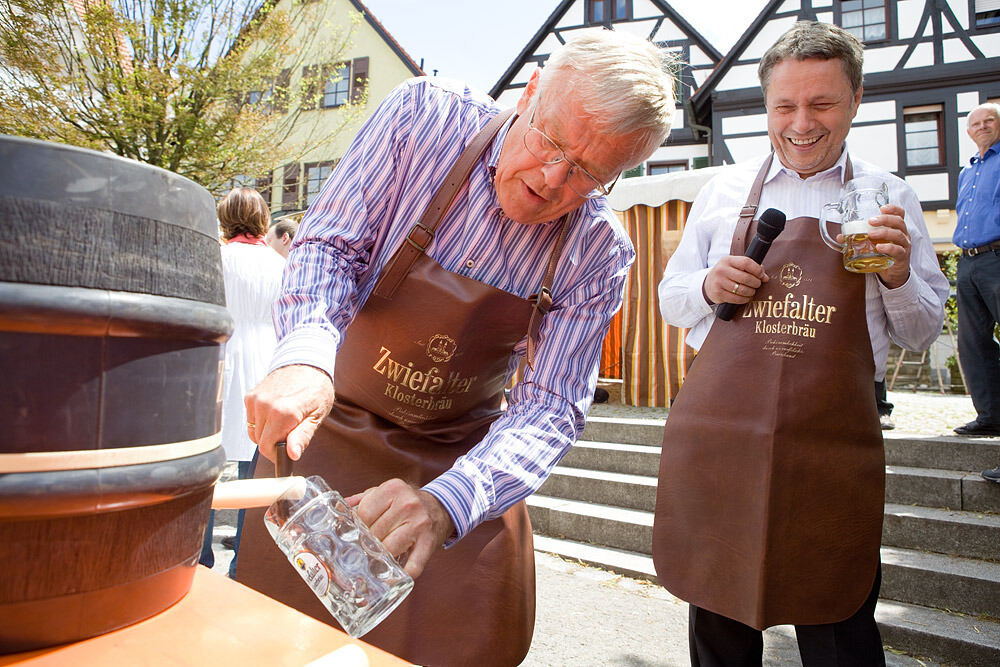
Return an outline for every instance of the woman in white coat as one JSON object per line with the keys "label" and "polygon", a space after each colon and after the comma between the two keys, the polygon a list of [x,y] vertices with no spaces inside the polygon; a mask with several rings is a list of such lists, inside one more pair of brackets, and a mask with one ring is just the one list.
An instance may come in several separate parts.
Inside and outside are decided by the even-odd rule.
{"label": "woman in white coat", "polygon": [[[271,311],[279,294],[285,259],[264,241],[270,219],[270,211],[263,197],[253,189],[243,187],[231,190],[218,204],[217,213],[224,241],[221,250],[227,308],[235,323],[233,334],[226,344],[222,400],[222,442],[228,461],[238,461],[238,478],[243,479],[253,476],[251,466],[256,446],[248,437],[243,396],[265,377],[276,343]],[[207,529],[201,563],[209,567],[215,565],[211,545],[214,514]],[[230,577],[235,573],[243,516],[242,510],[238,516],[236,537],[233,542],[234,555],[230,567]]]}

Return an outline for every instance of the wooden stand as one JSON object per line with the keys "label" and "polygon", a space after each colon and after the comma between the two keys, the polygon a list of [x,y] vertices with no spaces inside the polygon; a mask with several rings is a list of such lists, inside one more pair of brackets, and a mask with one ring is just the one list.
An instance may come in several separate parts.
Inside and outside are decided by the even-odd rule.
{"label": "wooden stand", "polygon": [[238,664],[301,667],[351,643],[361,647],[372,667],[401,667],[410,663],[367,644],[206,568],[198,566],[190,592],[178,603],[153,617],[128,627],[80,642],[35,651],[0,656],[0,666],[17,665],[32,666],[129,665],[133,667],[169,665],[173,667]]}

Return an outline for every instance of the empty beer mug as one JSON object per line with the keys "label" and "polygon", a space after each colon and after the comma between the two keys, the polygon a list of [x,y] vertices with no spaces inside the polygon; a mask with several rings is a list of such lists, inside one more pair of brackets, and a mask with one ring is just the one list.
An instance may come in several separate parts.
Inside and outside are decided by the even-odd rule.
{"label": "empty beer mug", "polygon": [[[869,218],[881,215],[880,208],[889,203],[887,185],[879,179],[862,177],[846,182],[839,202],[824,204],[819,223],[821,235],[828,246],[843,254],[843,266],[849,271],[859,273],[877,272],[891,267],[895,261],[891,256],[878,252],[869,237],[869,233],[873,228],[868,222]],[[839,214],[843,243],[837,243],[830,235],[827,228],[827,222],[838,222],[827,218],[828,210]]]}
{"label": "empty beer mug", "polygon": [[391,613],[405,598],[413,587],[413,581],[338,492],[330,489],[321,477],[313,476],[292,487],[268,508],[264,518],[267,529],[278,546],[313,591],[350,636],[357,638],[365,634]]}

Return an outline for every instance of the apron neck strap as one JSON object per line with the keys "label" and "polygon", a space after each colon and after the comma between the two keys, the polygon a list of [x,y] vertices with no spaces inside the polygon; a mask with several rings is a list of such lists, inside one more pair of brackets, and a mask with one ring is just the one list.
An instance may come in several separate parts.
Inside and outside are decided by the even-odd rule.
{"label": "apron neck strap", "polygon": [[406,238],[380,276],[373,293],[383,298],[391,299],[418,257],[425,252],[433,240],[436,228],[456,197],[462,185],[466,182],[471,171],[488,145],[492,142],[502,126],[514,114],[514,109],[507,109],[494,116],[473,138],[459,156],[451,168],[418,222],[408,232]]}
{"label": "apron neck strap", "polygon": [[560,231],[550,255],[545,275],[538,292],[533,298],[534,304],[529,322],[527,338],[526,360],[529,367],[534,371],[534,355],[537,344],[537,339],[542,318],[550,310],[552,302],[551,290],[558,261],[568,233],[569,225],[569,214],[565,214],[559,222]]}
{"label": "apron neck strap", "polygon": [[[745,253],[747,246],[747,237],[750,225],[756,214],[765,180],[773,161],[774,153],[773,150],[761,167],[752,185],[746,202],[741,210],[739,218],[731,245],[730,254],[736,255]],[[853,168],[849,153],[845,162],[844,179],[845,183],[853,178]]]}

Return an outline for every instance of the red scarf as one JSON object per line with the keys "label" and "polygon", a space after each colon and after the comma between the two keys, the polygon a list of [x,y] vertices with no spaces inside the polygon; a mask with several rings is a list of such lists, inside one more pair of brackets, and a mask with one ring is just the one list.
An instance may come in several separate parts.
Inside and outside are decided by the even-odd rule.
{"label": "red scarf", "polygon": [[229,239],[226,243],[241,243],[259,246],[265,246],[267,245],[263,238],[264,237],[255,237],[248,234],[240,234]]}

